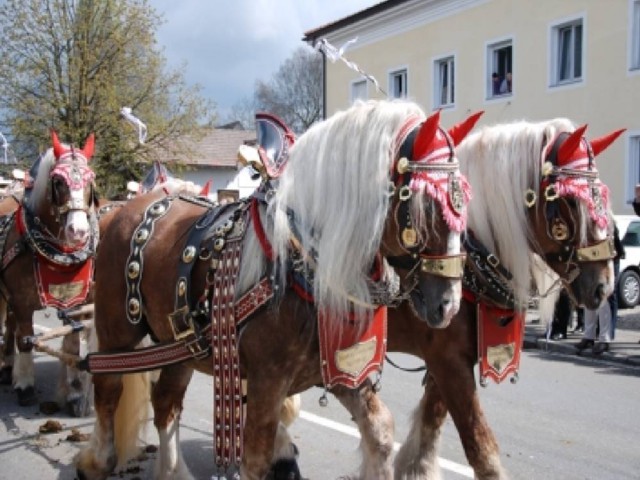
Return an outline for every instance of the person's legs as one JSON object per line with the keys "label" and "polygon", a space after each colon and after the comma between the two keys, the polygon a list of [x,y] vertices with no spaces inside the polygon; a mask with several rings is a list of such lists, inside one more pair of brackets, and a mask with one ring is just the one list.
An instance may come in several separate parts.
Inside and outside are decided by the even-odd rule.
{"label": "person's legs", "polygon": [[584,308],[584,330],[583,338],[576,346],[578,353],[582,352],[585,348],[593,347],[596,336],[596,332],[597,320],[598,311]]}

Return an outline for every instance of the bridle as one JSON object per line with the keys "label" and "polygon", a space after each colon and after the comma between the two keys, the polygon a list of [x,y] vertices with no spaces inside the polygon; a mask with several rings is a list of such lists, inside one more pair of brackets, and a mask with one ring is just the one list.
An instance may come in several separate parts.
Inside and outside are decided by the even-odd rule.
{"label": "bridle", "polygon": [[[403,130],[409,132],[403,139],[398,152],[398,160],[394,163],[389,193],[392,203],[395,201],[394,218],[398,233],[398,243],[404,251],[405,255],[385,257],[391,266],[409,271],[413,287],[418,283],[418,273],[425,273],[445,278],[456,279],[462,278],[466,257],[464,253],[449,255],[432,255],[425,253],[427,245],[420,245],[410,215],[410,201],[414,193],[410,186],[412,180],[417,173],[430,182],[446,183],[447,199],[448,205],[459,214],[465,214],[465,198],[462,185],[463,179],[460,175],[459,164],[454,154],[454,144],[448,132],[438,126],[438,133],[444,136],[446,144],[422,158],[414,158],[414,143],[420,127],[410,120]],[[435,202],[437,201],[436,196],[426,193]],[[399,139],[404,135],[402,130]]]}
{"label": "bridle", "polygon": [[[561,215],[560,202],[565,200],[569,193],[567,186],[571,182],[583,184],[583,190],[588,192],[592,202],[595,214],[601,216],[606,215],[606,198],[603,199],[602,186],[599,182],[598,172],[595,168],[593,151],[588,141],[581,137],[580,141],[586,150],[588,160],[586,168],[575,168],[559,165],[559,151],[563,143],[567,141],[571,134],[564,132],[558,135],[551,145],[542,168],[542,176],[540,188],[543,197],[547,237],[558,246],[558,250],[542,255],[547,262],[557,262],[564,265],[564,273],[560,275],[562,283],[567,286],[575,280],[580,273],[580,264],[604,261],[615,258],[615,248],[613,238],[610,234],[603,240],[581,247],[577,245],[579,241],[575,228],[572,229]],[[528,189],[525,194],[525,204],[527,208],[532,208],[538,201],[537,195],[533,189]]]}
{"label": "bridle", "polygon": [[[68,150],[59,156],[55,165],[51,170],[49,175],[50,179],[50,187],[48,191],[51,208],[56,220],[59,224],[63,224],[64,217],[70,212],[79,211],[87,213],[96,205],[96,199],[94,179],[96,174],[89,168],[87,159],[82,152],[71,146]],[[68,187],[70,194],[68,200],[63,202],[58,198],[54,183],[56,179],[61,180]],[[85,201],[86,196],[85,191],[86,187],[90,189],[89,194],[89,202]],[[83,195],[73,195],[72,192],[77,192],[81,190]]]}

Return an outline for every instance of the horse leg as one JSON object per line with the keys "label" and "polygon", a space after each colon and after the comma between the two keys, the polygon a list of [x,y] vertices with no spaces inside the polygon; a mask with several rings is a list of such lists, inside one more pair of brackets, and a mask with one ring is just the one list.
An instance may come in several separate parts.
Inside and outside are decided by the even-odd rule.
{"label": "horse leg", "polygon": [[393,479],[392,460],[394,437],[394,420],[389,410],[376,393],[370,380],[366,379],[364,383],[357,389],[352,389],[341,386],[334,387],[331,391],[351,414],[358,427],[361,434],[360,447],[362,451],[363,458],[358,478],[367,479],[373,478],[380,479]]}
{"label": "horse leg", "polygon": [[15,347],[15,330],[16,326],[15,321],[15,317],[9,309],[4,297],[0,296],[0,312],[4,326],[2,351],[3,357],[2,367],[0,369],[0,384],[7,385],[12,385],[12,374],[14,361]]}
{"label": "horse leg", "polygon": [[[57,397],[58,404],[62,407],[66,407],[71,415],[78,417],[86,416],[90,411],[90,392],[90,388],[88,388],[90,381],[90,375],[75,368],[67,365],[61,361]],[[62,343],[62,351],[66,353],[84,358],[87,353],[87,344],[85,332],[80,332],[64,335]]]}
{"label": "horse leg", "polygon": [[405,441],[396,456],[395,463],[395,478],[402,479],[425,479],[436,480],[441,478],[441,474],[438,459],[438,448],[441,429],[447,414],[447,407],[432,377],[428,375],[425,391],[418,407],[414,413],[411,429]]}
{"label": "horse leg", "polygon": [[154,478],[165,480],[173,479],[178,480],[193,478],[184,462],[179,445],[179,424],[180,416],[183,406],[183,399],[194,370],[185,363],[163,368],[152,389],[152,402],[154,409],[154,423],[159,435],[159,445],[158,454],[155,466]]}
{"label": "horse leg", "polygon": [[94,391],[94,406],[96,418],[92,435],[88,446],[79,453],[75,460],[78,478],[82,480],[105,480],[116,467],[117,459],[114,437],[115,424],[114,419],[119,400],[123,390],[122,375],[114,374],[101,374],[93,377]]}
{"label": "horse leg", "polygon": [[478,480],[504,480],[508,477],[502,467],[499,455],[499,447],[496,439],[488,424],[480,405],[473,369],[473,363],[469,363],[461,359],[459,354],[458,358],[452,358],[438,365],[434,364],[431,371],[437,387],[448,408],[458,432],[467,458]]}
{"label": "horse leg", "polygon": [[15,333],[16,337],[17,353],[15,357],[12,375],[13,377],[13,385],[18,397],[18,404],[21,406],[29,406],[37,403],[37,398],[34,386],[35,382],[34,359],[32,350],[34,346],[25,339],[33,337],[34,333],[32,322],[30,318],[26,321],[20,321],[25,317],[15,313],[16,328]]}
{"label": "horse leg", "polygon": [[280,411],[280,419],[276,436],[271,471],[268,478],[273,479],[301,480],[302,478],[297,462],[297,458],[299,452],[290,435],[288,429],[299,415],[300,407],[300,395],[296,394],[285,399]]}
{"label": "horse leg", "polygon": [[[278,436],[282,406],[289,386],[287,382],[283,379],[278,382],[273,375],[262,375],[257,371],[255,377],[248,377],[246,414],[244,430],[243,460],[240,469],[240,477],[244,480],[260,480],[266,477],[272,466],[272,461],[279,455],[286,452],[286,446],[291,444],[288,434],[282,436],[282,430]],[[276,439],[279,443],[276,453]],[[290,454],[294,454],[291,448]]]}

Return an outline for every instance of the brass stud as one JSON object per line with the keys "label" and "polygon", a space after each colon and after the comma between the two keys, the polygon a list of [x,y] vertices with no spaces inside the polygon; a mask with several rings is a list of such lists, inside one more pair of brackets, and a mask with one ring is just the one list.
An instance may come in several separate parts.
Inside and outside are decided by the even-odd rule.
{"label": "brass stud", "polygon": [[185,263],[191,263],[194,259],[196,255],[196,247],[192,245],[189,245],[184,249],[182,257],[182,261]]}
{"label": "brass stud", "polygon": [[130,299],[128,305],[128,309],[130,314],[134,315],[138,315],[140,311],[140,304],[139,300],[135,299]]}
{"label": "brass stud", "polygon": [[149,230],[145,229],[141,229],[136,232],[135,237],[135,242],[138,244],[144,243],[148,238],[149,236]]}
{"label": "brass stud", "polygon": [[128,264],[128,277],[131,279],[137,279],[140,273],[140,266],[139,262],[135,261],[132,262]]}
{"label": "brass stud", "polygon": [[399,174],[403,174],[407,172],[409,169],[409,160],[405,157],[403,157],[398,160],[396,168]]}

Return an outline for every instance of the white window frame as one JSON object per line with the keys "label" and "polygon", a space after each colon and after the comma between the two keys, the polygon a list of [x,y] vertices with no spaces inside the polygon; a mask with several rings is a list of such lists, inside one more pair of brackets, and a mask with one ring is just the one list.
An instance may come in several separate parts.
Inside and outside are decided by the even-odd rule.
{"label": "white window frame", "polygon": [[[451,108],[455,106],[456,92],[456,80],[457,74],[455,66],[456,62],[456,58],[455,54],[449,54],[434,58],[432,63],[433,67],[433,103],[434,109],[441,108]],[[443,91],[442,93],[441,74],[441,68],[445,63],[447,66],[447,83],[451,88],[445,93],[446,99],[442,102]]]}
{"label": "white window frame", "polygon": [[[586,77],[586,65],[585,61],[586,57],[586,17],[583,15],[557,22],[550,26],[550,86],[555,87],[583,83]],[[571,28],[573,33],[571,37],[571,43],[569,47],[570,63],[569,67],[570,75],[567,79],[560,79],[560,70],[561,52],[560,52],[562,41],[560,37],[561,32],[568,28]],[[575,29],[579,24],[581,27],[581,40],[580,63],[581,69],[580,76],[574,76],[575,64],[575,54],[574,50],[576,36]]]}
{"label": "white window frame", "polygon": [[[508,70],[512,75],[512,83],[513,80],[514,46],[512,36],[500,39],[487,43],[486,52],[486,98],[491,100],[496,99],[502,99],[510,97],[513,95],[513,83],[511,92],[494,94],[493,90],[492,73],[497,72],[503,79]],[[499,71],[497,56],[498,51],[508,47],[511,47],[511,68],[506,68],[504,72]]]}
{"label": "white window frame", "polygon": [[640,74],[640,0],[629,0],[629,29],[628,52],[628,65],[629,71],[635,74]]}
{"label": "white window frame", "polygon": [[[353,104],[358,100],[367,100],[369,97],[368,83],[367,79],[363,77],[357,80],[352,81],[350,87],[350,103]],[[356,96],[356,89],[364,84],[364,96]]]}
{"label": "white window frame", "polygon": [[633,131],[628,133],[626,170],[627,174],[627,191],[626,200],[630,205],[635,197],[635,185],[640,183],[640,131]]}
{"label": "white window frame", "polygon": [[[405,66],[393,69],[388,72],[388,97],[393,99],[394,98],[407,98],[409,90],[408,79],[408,68]],[[395,80],[399,75],[404,81],[404,93],[399,96],[395,94]]]}

